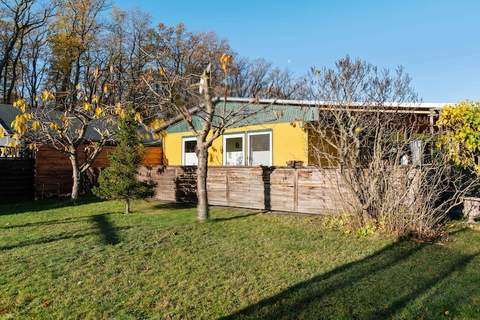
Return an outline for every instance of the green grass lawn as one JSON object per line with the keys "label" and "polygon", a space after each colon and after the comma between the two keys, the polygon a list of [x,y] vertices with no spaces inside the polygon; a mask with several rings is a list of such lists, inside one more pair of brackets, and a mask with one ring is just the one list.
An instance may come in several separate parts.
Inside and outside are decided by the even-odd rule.
{"label": "green grass lawn", "polygon": [[211,222],[204,224],[195,223],[195,209],[170,206],[156,202],[135,202],[133,215],[123,215],[121,203],[88,201],[73,207],[66,203],[50,201],[26,205],[0,206],[0,318],[89,318],[142,319],[147,318],[182,319],[248,318],[255,319],[323,318],[344,319],[476,319],[480,318],[480,233],[455,225],[448,239],[432,244],[369,238],[360,238],[324,228],[320,217],[267,214],[248,210],[213,208]]}

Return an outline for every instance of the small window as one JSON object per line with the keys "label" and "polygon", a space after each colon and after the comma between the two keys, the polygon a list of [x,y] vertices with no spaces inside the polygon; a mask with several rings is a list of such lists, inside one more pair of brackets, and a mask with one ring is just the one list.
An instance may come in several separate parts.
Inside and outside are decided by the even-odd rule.
{"label": "small window", "polygon": [[272,166],[272,139],[271,132],[256,132],[254,133],[249,133],[248,136],[249,154],[248,152],[249,165],[253,166],[257,166],[261,165],[266,166]]}
{"label": "small window", "polygon": [[182,147],[182,164],[186,166],[196,166],[198,163],[198,159],[196,153],[196,148],[197,142],[195,137],[191,137],[187,138],[183,138]]}
{"label": "small window", "polygon": [[244,160],[244,133],[240,134],[235,134],[225,135],[223,143],[224,157],[224,165],[229,166],[239,166],[244,165],[245,161]]}

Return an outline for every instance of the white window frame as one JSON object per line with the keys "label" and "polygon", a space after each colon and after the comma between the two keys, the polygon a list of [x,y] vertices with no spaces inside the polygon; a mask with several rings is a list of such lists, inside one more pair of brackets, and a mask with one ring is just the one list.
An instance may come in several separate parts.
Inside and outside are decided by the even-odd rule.
{"label": "white window frame", "polygon": [[270,154],[268,167],[273,165],[273,145],[272,132],[273,131],[269,130],[267,131],[261,131],[247,132],[247,162],[249,166],[252,166],[250,157],[251,153],[250,146],[250,136],[259,135],[263,135],[268,134],[269,138]]}
{"label": "white window frame", "polygon": [[[182,140],[182,149],[181,153],[182,159],[182,166],[185,166],[185,142],[193,141],[197,141],[197,138],[195,137],[183,137]],[[198,158],[197,160],[197,165],[198,163]]]}
{"label": "white window frame", "polygon": [[226,139],[233,138],[242,138],[242,150],[243,154],[242,161],[242,166],[245,166],[246,161],[245,134],[246,133],[231,133],[227,134],[224,134],[223,137],[222,151],[223,161],[223,166],[227,166],[226,161],[226,152],[227,154],[226,147]]}

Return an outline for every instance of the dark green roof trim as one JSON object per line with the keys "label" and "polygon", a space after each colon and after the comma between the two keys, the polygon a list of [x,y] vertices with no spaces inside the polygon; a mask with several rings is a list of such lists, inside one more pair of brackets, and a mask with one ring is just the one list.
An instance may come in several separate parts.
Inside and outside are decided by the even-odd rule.
{"label": "dark green roof trim", "polygon": [[[318,110],[313,107],[293,105],[277,104],[266,105],[264,104],[255,104],[251,103],[246,106],[244,102],[228,102],[218,101],[216,107],[216,111],[218,115],[224,114],[229,111],[240,108],[244,109],[245,112],[252,112],[253,115],[235,124],[233,127],[241,127],[251,125],[255,125],[271,123],[290,123],[296,121],[313,121],[318,120]],[[167,133],[186,132],[191,131],[188,125],[185,121],[181,121],[167,128]],[[202,125],[202,119],[198,116],[193,116],[193,123],[196,128],[200,129]]]}

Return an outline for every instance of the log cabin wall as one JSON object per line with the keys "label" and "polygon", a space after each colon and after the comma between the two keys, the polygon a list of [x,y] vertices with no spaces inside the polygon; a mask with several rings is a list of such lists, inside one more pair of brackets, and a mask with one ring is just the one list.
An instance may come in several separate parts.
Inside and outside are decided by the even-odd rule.
{"label": "log cabin wall", "polygon": [[[348,203],[352,203],[347,188],[339,182],[340,176],[336,169],[273,167],[209,167],[207,184],[209,203],[213,205],[250,208],[255,209],[294,212],[316,214],[336,214],[348,211]],[[195,167],[169,166],[143,166],[140,171],[140,180],[152,180],[157,184],[155,198],[163,201],[188,202],[194,203],[196,199],[195,190]]]}
{"label": "log cabin wall", "polygon": [[[62,153],[46,146],[41,146],[36,153],[35,166],[35,198],[43,198],[53,196],[62,196],[70,193],[72,185],[72,173],[71,164],[68,158]],[[158,146],[148,146],[144,148],[144,157],[143,164],[148,166],[153,165],[161,165],[163,162],[162,148]],[[92,173],[98,175],[100,170],[108,166],[108,156],[114,148],[113,146],[105,146],[92,165]],[[80,147],[79,154],[80,164],[85,158],[85,146]]]}

